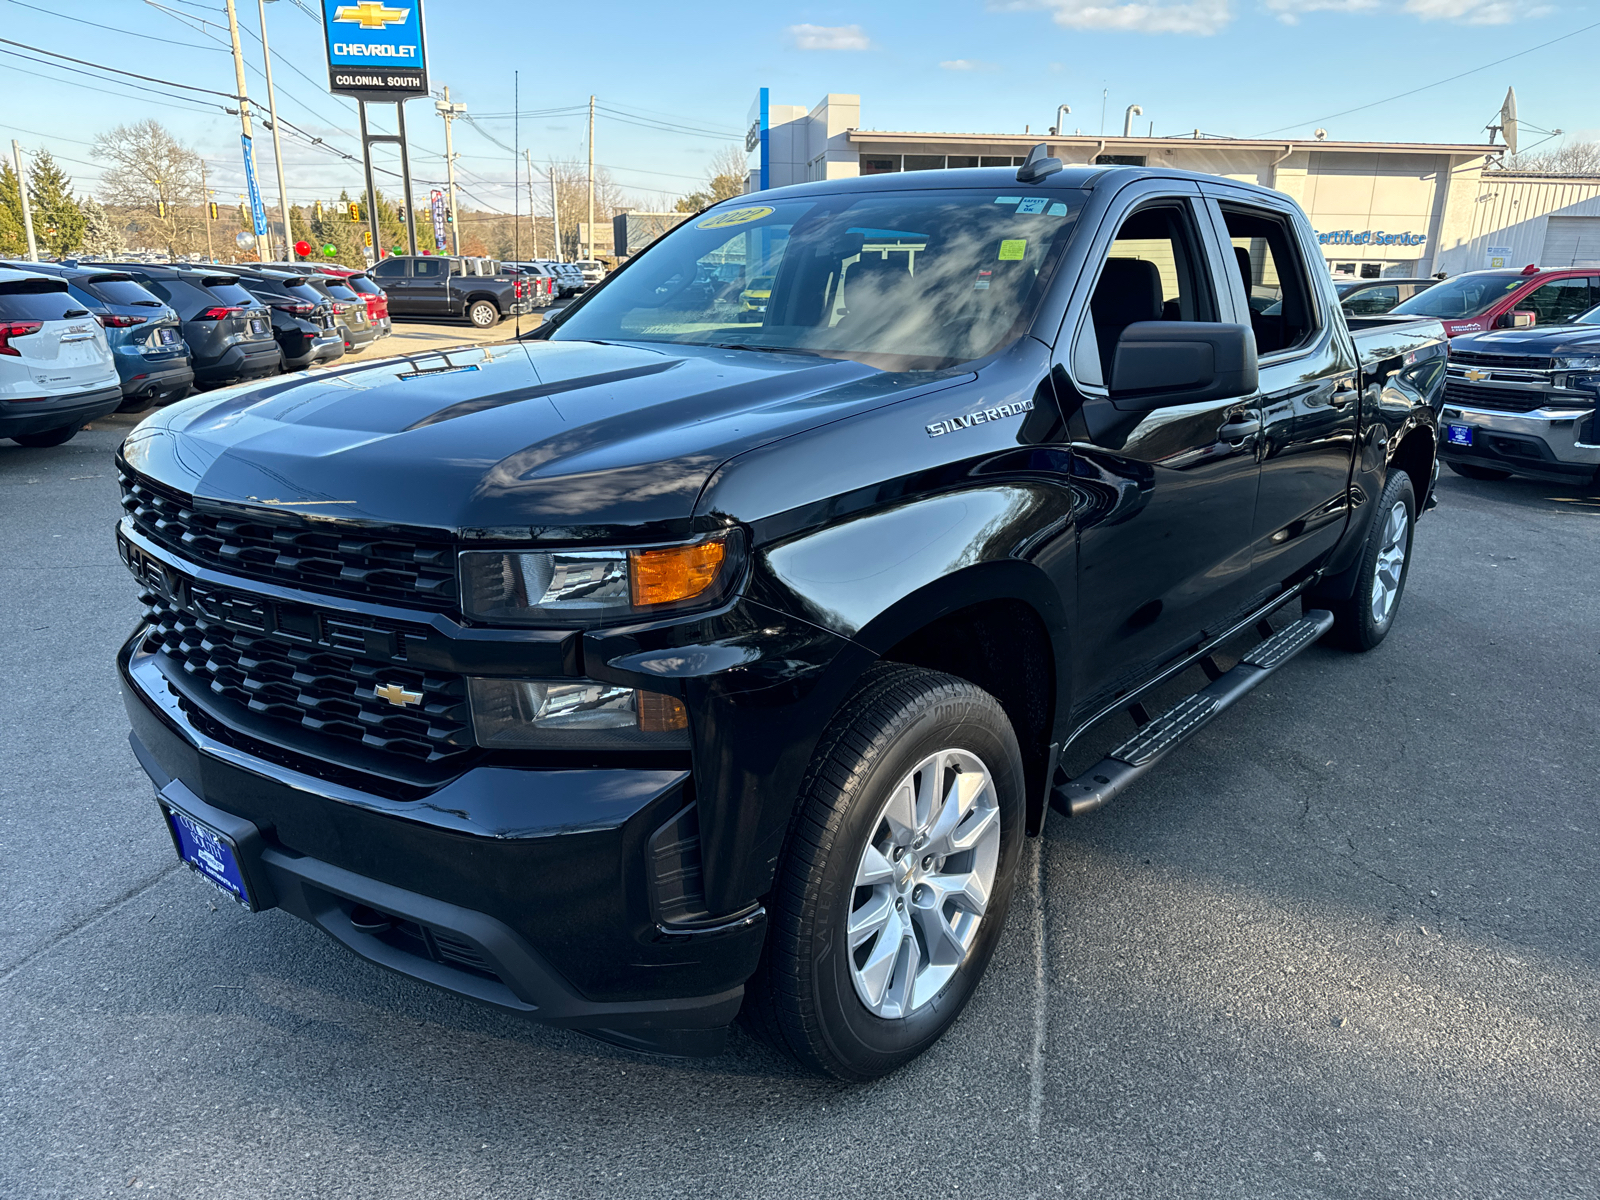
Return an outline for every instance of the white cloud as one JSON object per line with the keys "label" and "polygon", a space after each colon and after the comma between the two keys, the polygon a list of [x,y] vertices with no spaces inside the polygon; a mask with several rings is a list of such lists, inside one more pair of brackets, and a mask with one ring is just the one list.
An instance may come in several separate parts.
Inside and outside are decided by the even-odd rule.
{"label": "white cloud", "polygon": [[1547,5],[1530,6],[1516,0],[1405,0],[1404,9],[1424,20],[1443,20],[1472,25],[1495,25],[1508,24],[1521,18],[1542,16],[1553,10]]}
{"label": "white cloud", "polygon": [[796,48],[802,50],[864,51],[870,48],[870,40],[859,25],[828,27],[806,24],[788,26],[788,31]]}
{"label": "white cloud", "polygon": [[1217,33],[1234,19],[1229,0],[1158,0],[1154,2],[1102,3],[1092,0],[1011,0],[997,6],[1003,9],[1045,8],[1051,11],[1055,23],[1068,28],[1143,33],[1171,33],[1206,36]]}
{"label": "white cloud", "polygon": [[1330,12],[1353,13],[1371,10],[1379,7],[1379,0],[1265,0],[1265,8],[1276,15],[1278,20],[1289,25],[1298,24],[1300,16],[1306,13],[1325,11]]}
{"label": "white cloud", "polygon": [[957,59],[942,61],[938,65],[945,70],[962,72],[995,70],[995,64],[979,60]]}

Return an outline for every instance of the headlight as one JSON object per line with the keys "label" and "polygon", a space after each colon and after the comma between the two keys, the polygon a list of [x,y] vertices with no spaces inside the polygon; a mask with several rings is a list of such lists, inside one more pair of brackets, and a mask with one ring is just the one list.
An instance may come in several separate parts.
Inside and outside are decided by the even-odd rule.
{"label": "headlight", "polygon": [[1560,370],[1591,370],[1600,369],[1600,356],[1594,355],[1587,356],[1558,357],[1553,360],[1555,369]]}
{"label": "headlight", "polygon": [[1575,375],[1568,378],[1567,383],[1568,387],[1600,392],[1600,375]]}
{"label": "headlight", "polygon": [[659,693],[615,686],[591,680],[525,680],[473,677],[467,678],[475,737],[478,745],[491,748],[569,750],[668,749],[688,746],[687,712],[679,699]]}
{"label": "headlight", "polygon": [[464,614],[486,622],[543,625],[594,624],[631,617],[640,617],[713,602],[724,594],[734,574],[736,534],[726,534],[672,547],[618,550],[467,551],[459,555]]}

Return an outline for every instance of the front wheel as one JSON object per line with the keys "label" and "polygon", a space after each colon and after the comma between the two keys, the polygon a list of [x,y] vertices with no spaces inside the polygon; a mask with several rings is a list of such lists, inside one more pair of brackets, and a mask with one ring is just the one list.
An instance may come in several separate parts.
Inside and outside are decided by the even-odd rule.
{"label": "front wheel", "polygon": [[1513,475],[1511,471],[1488,467],[1445,459],[1446,465],[1455,473],[1469,479],[1484,481],[1500,481],[1508,479]]}
{"label": "front wheel", "polygon": [[482,329],[492,328],[500,319],[499,310],[493,302],[482,300],[469,305],[468,316],[473,326]]}
{"label": "front wheel", "polygon": [[818,743],[770,906],[771,933],[747,1000],[747,1018],[767,1039],[817,1073],[855,1082],[876,1078],[897,1069],[933,1044],[960,1015],[987,966],[1001,932],[1013,887],[1022,836],[1024,805],[1023,769],[1015,734],[998,701],[978,687],[951,676],[896,663],[874,667]]}
{"label": "front wheel", "polygon": [[36,433],[11,435],[12,440],[22,446],[30,448],[44,448],[62,445],[74,437],[81,427],[76,423]]}
{"label": "front wheel", "polygon": [[1409,570],[1416,509],[1415,491],[1408,473],[1396,470],[1390,475],[1378,500],[1358,566],[1353,594],[1326,604],[1336,618],[1328,640],[1360,653],[1375,648],[1387,635],[1398,612]]}

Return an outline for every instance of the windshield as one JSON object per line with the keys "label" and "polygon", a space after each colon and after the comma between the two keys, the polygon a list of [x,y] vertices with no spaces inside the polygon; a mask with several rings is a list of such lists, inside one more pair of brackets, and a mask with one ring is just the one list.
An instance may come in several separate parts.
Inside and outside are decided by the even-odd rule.
{"label": "windshield", "polygon": [[552,331],[553,340],[613,340],[797,351],[869,361],[878,356],[889,369],[936,369],[987,355],[1018,336],[1032,318],[1084,200],[1079,191],[1032,195],[1021,186],[1011,194],[964,190],[828,195],[764,204],[729,204],[670,231]]}
{"label": "windshield", "polygon": [[1518,273],[1474,273],[1439,282],[1398,305],[1391,311],[1395,315],[1431,316],[1443,318],[1469,318],[1482,314],[1503,298],[1524,285],[1528,277]]}

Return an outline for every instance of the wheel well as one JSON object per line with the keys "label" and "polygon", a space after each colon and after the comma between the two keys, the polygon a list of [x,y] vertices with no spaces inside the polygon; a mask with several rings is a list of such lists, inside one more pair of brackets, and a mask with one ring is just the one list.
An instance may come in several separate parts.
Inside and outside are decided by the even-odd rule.
{"label": "wheel well", "polygon": [[489,293],[475,293],[469,295],[465,303],[468,310],[474,304],[480,301],[487,301],[493,304],[499,312],[499,303],[495,296]]}
{"label": "wheel well", "polygon": [[1410,476],[1419,508],[1425,503],[1431,487],[1433,465],[1435,453],[1435,440],[1431,430],[1420,427],[1412,430],[1402,441],[1390,459],[1390,470],[1403,470]]}
{"label": "wheel well", "polygon": [[906,637],[885,652],[882,658],[939,671],[967,680],[993,695],[1001,703],[1017,735],[1025,770],[1028,830],[1036,833],[1042,822],[1045,785],[1049,762],[1055,688],[1054,652],[1046,626],[1034,608],[1019,600],[1001,599],[984,602],[943,616]]}

